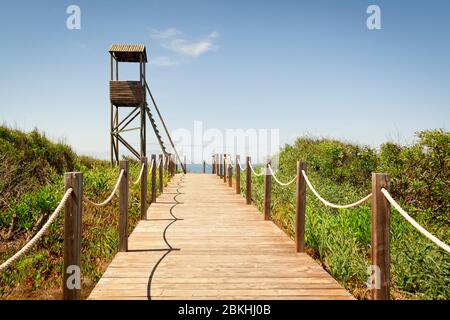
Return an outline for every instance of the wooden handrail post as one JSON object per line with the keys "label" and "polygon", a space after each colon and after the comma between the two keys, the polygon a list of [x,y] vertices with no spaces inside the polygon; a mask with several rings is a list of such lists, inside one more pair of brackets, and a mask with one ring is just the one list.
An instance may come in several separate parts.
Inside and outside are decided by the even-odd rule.
{"label": "wooden handrail post", "polygon": [[156,154],[152,154],[151,157],[153,163],[152,167],[151,176],[151,203],[155,203],[156,201],[157,190],[156,181],[156,165],[157,167],[156,158]]}
{"label": "wooden handrail post", "polygon": [[184,157],[184,167],[187,173],[187,165],[186,154]]}
{"label": "wooden handrail post", "polygon": [[162,195],[163,191],[164,185],[164,180],[163,163],[163,154],[160,154],[159,156],[159,160],[158,162],[160,163],[158,168],[159,182],[159,190]]}
{"label": "wooden handrail post", "polygon": [[220,174],[219,173],[220,178],[223,178],[223,154],[220,154],[219,163],[219,172]]}
{"label": "wooden handrail post", "polygon": [[124,174],[120,182],[119,189],[119,252],[126,252],[128,249],[128,195],[129,165],[129,161],[125,160],[121,160],[119,163],[119,172],[124,169]]}
{"label": "wooden handrail post", "polygon": [[227,175],[228,167],[226,163],[227,162],[226,158],[227,160],[227,156],[228,155],[224,154],[223,163],[224,172],[223,173],[223,182],[226,183],[227,181]]}
{"label": "wooden handrail post", "polygon": [[169,156],[167,155],[165,155],[165,159],[164,168],[166,172],[168,171],[169,161],[168,162]]}
{"label": "wooden handrail post", "polygon": [[240,156],[238,155],[236,155],[235,168],[235,174],[236,182],[235,180],[236,188],[236,194],[240,194],[240,164],[239,166]]}
{"label": "wooden handrail post", "polygon": [[250,165],[251,157],[249,156],[247,156],[246,161],[246,202],[249,206],[252,202],[251,195],[252,194],[251,185],[251,172]]}
{"label": "wooden handrail post", "polygon": [[65,191],[72,187],[72,193],[68,198],[64,206],[64,258],[63,291],[63,298],[66,300],[81,300],[81,250],[82,228],[82,209],[83,187],[83,174],[80,172],[70,172],[64,174]]}
{"label": "wooden handrail post", "polygon": [[229,163],[228,166],[228,186],[231,187],[232,187],[232,176],[233,172],[231,163]]}
{"label": "wooden handrail post", "polygon": [[211,173],[214,174],[215,174],[215,155],[213,155],[212,158],[212,162]]}
{"label": "wooden handrail post", "polygon": [[373,300],[389,300],[390,296],[390,204],[381,191],[382,187],[389,191],[389,175],[381,173],[372,173],[372,223],[371,240],[372,270],[371,281],[372,279],[371,295]]}
{"label": "wooden handrail post", "polygon": [[295,232],[296,252],[305,252],[305,226],[306,204],[306,182],[302,173],[302,170],[306,172],[307,167],[306,162],[302,161],[297,161],[297,167],[296,190],[296,198],[295,221]]}
{"label": "wooden handrail post", "polygon": [[207,161],[203,160],[203,174],[207,173],[206,172],[206,162]]}
{"label": "wooden handrail post", "polygon": [[216,156],[216,173],[219,178],[220,176],[220,156],[218,153]]}
{"label": "wooden handrail post", "polygon": [[142,157],[141,160],[141,165],[144,165],[142,175],[140,182],[141,194],[141,220],[146,220],[147,216],[147,172],[148,168],[147,167],[147,157]]}
{"label": "wooden handrail post", "polygon": [[265,165],[264,180],[264,220],[270,220],[270,213],[271,197],[272,177],[269,170],[269,166],[271,163],[270,159]]}

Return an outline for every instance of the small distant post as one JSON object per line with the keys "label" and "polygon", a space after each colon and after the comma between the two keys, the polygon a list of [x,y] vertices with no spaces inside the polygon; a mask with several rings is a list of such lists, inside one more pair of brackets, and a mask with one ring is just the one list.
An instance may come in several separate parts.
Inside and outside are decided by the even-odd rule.
{"label": "small distant post", "polygon": [[151,203],[155,203],[156,201],[157,188],[156,187],[156,165],[157,167],[156,158],[156,154],[152,154],[151,157],[153,164],[152,163],[151,180]]}
{"label": "small distant post", "polygon": [[224,154],[223,163],[224,172],[223,173],[223,180],[225,184],[227,181],[227,156],[228,155]]}
{"label": "small distant post", "polygon": [[120,182],[119,189],[119,242],[119,252],[126,252],[128,249],[128,192],[129,166],[129,162],[126,160],[121,160],[119,163],[119,172],[124,170],[124,175]]}
{"label": "small distant post", "polygon": [[186,154],[184,157],[184,167],[187,173],[187,167]]}
{"label": "small distant post", "polygon": [[251,157],[249,156],[247,156],[246,161],[246,202],[249,206],[252,202],[251,195],[252,194],[251,185],[251,172],[250,165]]}
{"label": "small distant post", "polygon": [[206,172],[206,162],[207,161],[203,160],[203,174],[207,173]]}
{"label": "small distant post", "polygon": [[81,250],[82,228],[82,209],[83,187],[83,174],[80,172],[70,172],[64,174],[65,191],[72,187],[72,192],[64,206],[64,258],[63,291],[63,296],[64,300],[81,300]]}
{"label": "small distant post", "polygon": [[141,160],[141,165],[143,165],[143,169],[142,176],[140,181],[141,193],[141,220],[146,220],[147,216],[147,165],[147,157],[142,157]]}
{"label": "small distant post", "polygon": [[158,169],[159,183],[159,190],[161,194],[163,193],[164,181],[164,177],[163,164],[164,166],[163,159],[163,154],[160,154],[159,157],[159,165]]}
{"label": "small distant post", "polygon": [[219,165],[220,178],[223,178],[223,154],[220,154]]}
{"label": "small distant post", "polygon": [[381,173],[372,173],[372,216],[371,249],[373,274],[371,291],[373,300],[390,300],[390,213],[390,206],[388,201],[380,190],[384,188],[389,191],[389,175]]}
{"label": "small distant post", "polygon": [[270,160],[268,160],[265,166],[264,181],[264,220],[270,220],[270,214],[271,194],[271,187],[272,183],[271,179],[272,177],[269,170],[269,165],[271,164]]}
{"label": "small distant post", "polygon": [[295,232],[296,252],[305,252],[305,237],[304,239],[305,231],[305,224],[306,202],[306,182],[302,173],[303,169],[306,173],[306,162],[302,161],[297,161],[297,167],[296,190],[296,198],[295,221]]}
{"label": "small distant post", "polygon": [[165,159],[164,168],[166,172],[168,171],[169,163],[169,155],[165,155]]}
{"label": "small distant post", "polygon": [[236,188],[236,194],[240,194],[240,156],[238,155],[236,155],[235,168],[235,174],[236,182],[235,180]]}
{"label": "small distant post", "polygon": [[[231,158],[230,159],[230,163],[228,165],[228,186],[231,187],[232,187],[232,171]],[[231,157],[231,155],[229,156]]]}
{"label": "small distant post", "polygon": [[216,154],[216,174],[219,178],[220,174],[220,163],[219,154]]}
{"label": "small distant post", "polygon": [[214,174],[215,174],[215,155],[213,155],[212,158],[212,162],[211,173]]}

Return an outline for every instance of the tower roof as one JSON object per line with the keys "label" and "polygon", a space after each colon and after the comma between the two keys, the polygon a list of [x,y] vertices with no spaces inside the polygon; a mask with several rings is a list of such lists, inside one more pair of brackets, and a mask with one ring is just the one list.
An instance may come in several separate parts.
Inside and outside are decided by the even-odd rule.
{"label": "tower roof", "polygon": [[143,62],[147,63],[147,59],[146,48],[144,45],[136,44],[113,44],[109,50],[110,53],[113,53],[116,58],[119,62],[140,62],[140,56],[143,55]]}

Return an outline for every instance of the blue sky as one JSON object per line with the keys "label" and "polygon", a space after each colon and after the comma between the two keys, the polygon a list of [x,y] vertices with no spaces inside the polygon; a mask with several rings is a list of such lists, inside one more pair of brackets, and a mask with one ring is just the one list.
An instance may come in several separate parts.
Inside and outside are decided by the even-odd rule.
{"label": "blue sky", "polygon": [[[0,86],[1,90],[0,121],[27,131],[36,126],[53,139],[63,138],[79,152],[105,156],[109,151],[109,99],[108,95],[109,63],[108,48],[113,43],[142,43],[146,45],[150,62],[147,69],[148,79],[163,114],[171,129],[181,128],[192,129],[194,120],[203,121],[206,128],[279,128],[281,143],[288,143],[300,135],[326,136],[376,146],[388,140],[405,143],[411,142],[415,131],[434,128],[449,128],[450,114],[450,1],[365,1],[361,0],[331,1],[54,1],[17,1],[1,3],[0,20]],[[81,9],[81,30],[67,30],[66,25],[66,7],[76,3]],[[371,3],[381,7],[381,30],[368,30],[366,26],[366,9]],[[134,78],[133,68],[128,66],[122,78]],[[150,143],[154,143],[154,137],[149,134]]]}

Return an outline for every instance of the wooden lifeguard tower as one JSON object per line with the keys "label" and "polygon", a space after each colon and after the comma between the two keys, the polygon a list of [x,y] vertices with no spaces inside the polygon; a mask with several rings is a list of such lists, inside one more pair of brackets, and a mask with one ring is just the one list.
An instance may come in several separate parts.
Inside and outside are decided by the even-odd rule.
{"label": "wooden lifeguard tower", "polygon": [[[111,164],[119,163],[119,143],[124,146],[135,156],[139,159],[146,156],[146,116],[148,117],[152,126],[164,155],[170,155],[167,151],[153,116],[147,102],[147,93],[148,93],[154,108],[156,110],[168,138],[184,172],[186,171],[184,166],[176,150],[167,128],[146,81],[146,69],[147,57],[146,46],[139,44],[114,44],[109,48],[110,58],[110,87],[111,121],[110,131],[111,141]],[[132,81],[128,80],[119,80],[119,63],[139,63],[139,80]],[[140,145],[137,149],[121,135],[122,132],[137,131],[138,129],[140,133]],[[127,114],[123,119],[119,119],[119,108],[127,110]],[[129,128],[130,125],[139,116],[140,127]]]}

